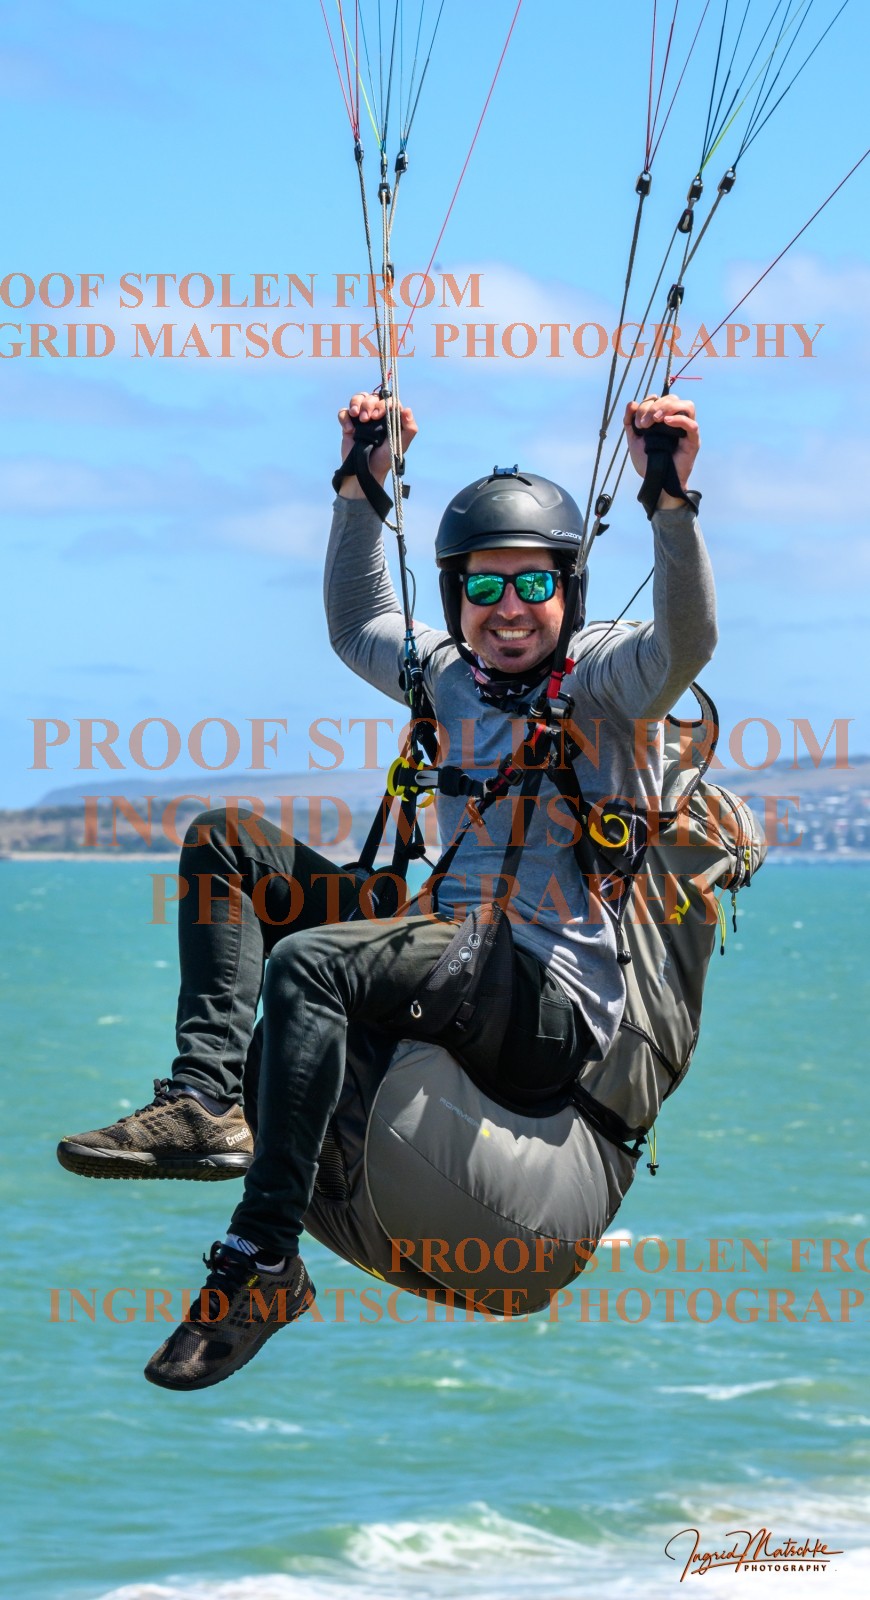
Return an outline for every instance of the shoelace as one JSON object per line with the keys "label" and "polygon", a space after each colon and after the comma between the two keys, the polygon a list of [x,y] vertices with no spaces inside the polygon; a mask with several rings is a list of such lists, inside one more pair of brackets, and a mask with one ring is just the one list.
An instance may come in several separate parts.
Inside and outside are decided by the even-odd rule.
{"label": "shoelace", "polygon": [[202,1256],[203,1263],[209,1270],[205,1284],[191,1307],[189,1320],[196,1323],[200,1317],[202,1296],[212,1290],[224,1292],[230,1302],[237,1289],[241,1287],[252,1270],[256,1270],[254,1260],[224,1246],[221,1241],[215,1241],[208,1254]]}
{"label": "shoelace", "polygon": [[237,1291],[251,1284],[251,1273],[259,1276],[255,1258],[247,1256],[215,1240],[208,1255],[203,1255],[202,1259],[209,1271],[204,1287],[191,1308],[190,1320],[196,1322],[200,1316],[202,1296],[210,1291],[221,1292],[228,1298],[231,1318],[233,1314],[233,1300]]}
{"label": "shoelace", "polygon": [[162,1106],[170,1103],[177,1098],[177,1093],[174,1089],[171,1080],[165,1080],[153,1079],[154,1097],[150,1104],[134,1111],[131,1116],[136,1119],[157,1106]]}
{"label": "shoelace", "polygon": [[224,1245],[221,1241],[215,1241],[208,1255],[203,1254],[202,1261],[209,1269],[209,1275],[206,1281],[206,1287],[219,1287],[228,1284],[236,1288],[252,1271],[256,1271],[256,1262],[253,1258]]}

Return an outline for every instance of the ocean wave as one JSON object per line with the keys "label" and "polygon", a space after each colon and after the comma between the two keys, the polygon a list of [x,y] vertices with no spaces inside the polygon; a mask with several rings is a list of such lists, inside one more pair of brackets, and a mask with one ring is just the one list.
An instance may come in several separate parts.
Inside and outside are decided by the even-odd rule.
{"label": "ocean wave", "polygon": [[544,1532],[533,1526],[508,1519],[482,1504],[472,1508],[476,1514],[473,1521],[465,1522],[450,1521],[378,1523],[364,1526],[351,1536],[346,1551],[347,1559],[361,1571],[440,1571],[459,1569],[466,1573],[489,1569],[496,1563],[529,1561],[551,1563],[576,1560],[580,1547],[575,1541]]}
{"label": "ocean wave", "polygon": [[[529,1595],[557,1600],[627,1600],[636,1593],[636,1578],[610,1569],[614,1552],[585,1545],[502,1515],[482,1503],[471,1505],[469,1517],[455,1520],[402,1521],[366,1524],[347,1533],[343,1551],[326,1572],[322,1560],[311,1562],[316,1571],[248,1576],[232,1580],[172,1577],[161,1583],[133,1584],[112,1591],[101,1600],[352,1600],[455,1600],[459,1591],[466,1600],[528,1600]],[[615,1565],[624,1567],[621,1553]]]}
{"label": "ocean wave", "polygon": [[811,1387],[814,1382],[813,1378],[796,1376],[777,1379],[763,1380],[733,1385],[711,1384],[664,1385],[656,1387],[656,1392],[663,1394],[692,1394],[718,1402],[725,1402],[750,1394],[785,1386]]}
{"label": "ocean wave", "polygon": [[300,1435],[306,1431],[300,1424],[269,1417],[255,1416],[255,1417],[235,1419],[223,1419],[223,1426],[250,1433],[257,1434],[273,1432],[283,1435]]}
{"label": "ocean wave", "polygon": [[351,1589],[345,1584],[324,1583],[317,1579],[293,1578],[278,1574],[246,1577],[226,1582],[205,1580],[172,1580],[167,1584],[139,1584],[127,1585],[104,1596],[100,1600],[347,1600]]}
{"label": "ocean wave", "polygon": [[[673,1595],[676,1567],[663,1553],[667,1535],[660,1525],[625,1540],[607,1539],[593,1546],[505,1516],[481,1502],[469,1507],[470,1516],[453,1520],[403,1520],[362,1525],[346,1534],[343,1552],[327,1569],[322,1561],[312,1562],[312,1572],[281,1573],[222,1580],[172,1578],[161,1584],[132,1585],[114,1591],[101,1600],[351,1600],[454,1600],[460,1590],[465,1600],[548,1600],[629,1600],[642,1586],[645,1596]],[[850,1546],[849,1534],[839,1537],[835,1531],[847,1525],[866,1531],[866,1503],[844,1505],[841,1497],[820,1492],[797,1502],[781,1491],[765,1497],[766,1526],[793,1537],[808,1531],[841,1550],[827,1575],[834,1580],[839,1600],[856,1600],[868,1592],[870,1548]],[[755,1527],[757,1519],[744,1520],[737,1495],[727,1521],[723,1522],[721,1493],[705,1508],[701,1491],[686,1524],[705,1529],[710,1539],[721,1540],[729,1528]],[[764,1571],[765,1592],[786,1587],[791,1596],[816,1596],[820,1574]],[[714,1597],[733,1594],[733,1571],[705,1573],[704,1594]]]}
{"label": "ocean wave", "polygon": [[[388,1573],[366,1578],[349,1575],[347,1582],[277,1573],[223,1581],[173,1579],[165,1584],[131,1584],[103,1596],[101,1600],[352,1600],[456,1600],[456,1574],[435,1583],[416,1577],[409,1581]],[[654,1571],[660,1552],[638,1552],[637,1562],[629,1569],[622,1553],[605,1568],[598,1564],[591,1570],[549,1575],[534,1566],[508,1568],[503,1556],[481,1582],[463,1579],[462,1595],[473,1600],[527,1600],[531,1594],[538,1600],[628,1600],[641,1591],[655,1600],[673,1595],[678,1575],[670,1562],[665,1573]],[[836,1566],[826,1575],[836,1586],[837,1600],[864,1600],[870,1576],[870,1547],[837,1558]],[[823,1574],[771,1571],[759,1576],[765,1594],[787,1594],[798,1600],[818,1600]],[[717,1599],[735,1595],[735,1574],[714,1571],[704,1574],[704,1595]]]}
{"label": "ocean wave", "polygon": [[[800,1486],[767,1478],[754,1481],[751,1486],[699,1484],[695,1489],[674,1494],[664,1490],[655,1497],[662,1506],[666,1504],[668,1521],[678,1518],[705,1531],[708,1538],[724,1536],[730,1528],[756,1529],[763,1525],[776,1536],[819,1537],[830,1544],[843,1544],[848,1560],[870,1553],[864,1549],[870,1518],[870,1495],[864,1477],[825,1487],[808,1484]],[[655,1528],[663,1527],[663,1516],[656,1515]]]}

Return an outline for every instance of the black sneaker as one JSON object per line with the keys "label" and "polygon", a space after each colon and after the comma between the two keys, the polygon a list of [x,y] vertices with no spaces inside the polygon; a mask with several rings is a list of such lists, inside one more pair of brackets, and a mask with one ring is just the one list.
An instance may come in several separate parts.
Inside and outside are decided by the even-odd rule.
{"label": "black sneaker", "polygon": [[[269,1337],[307,1311],[315,1299],[315,1289],[299,1256],[288,1259],[279,1271],[265,1271],[256,1258],[217,1241],[204,1261],[211,1270],[187,1320],[180,1325],[153,1356],[144,1370],[146,1380],[172,1390],[200,1389],[222,1382],[252,1359]],[[209,1321],[202,1320],[203,1301]]]}
{"label": "black sneaker", "polygon": [[215,1113],[202,1102],[196,1089],[166,1080],[154,1080],[155,1098],[151,1103],[105,1128],[64,1138],[57,1147],[57,1157],[63,1168],[83,1176],[98,1178],[171,1178],[213,1181],[242,1176],[252,1162],[254,1142],[240,1106],[232,1105],[222,1113]]}

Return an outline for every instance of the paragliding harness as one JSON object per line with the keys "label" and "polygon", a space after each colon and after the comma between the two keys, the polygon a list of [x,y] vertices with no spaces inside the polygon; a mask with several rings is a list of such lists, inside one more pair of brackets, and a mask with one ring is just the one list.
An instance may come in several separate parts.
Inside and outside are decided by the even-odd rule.
{"label": "paragliding harness", "polygon": [[[514,794],[520,814],[497,875],[505,890],[498,900],[472,911],[424,982],[416,999],[388,1022],[404,1035],[438,1042],[455,1055],[476,1082],[482,1074],[491,1094],[493,1070],[503,1046],[510,1014],[513,952],[508,908],[526,840],[528,805],[534,803],[545,775],[553,783],[576,820],[572,847],[577,867],[617,934],[617,959],[623,966],[632,961],[622,927],[634,879],[642,868],[648,841],[647,819],[622,797],[592,806],[583,795],[574,765],[581,748],[569,733],[573,701],[562,687],[575,662],[566,654],[581,580],[575,565],[567,580],[564,618],[549,675],[528,712],[525,736],[517,748],[504,756],[492,778],[477,779],[456,766],[437,764],[436,714],[425,687],[410,616],[406,613],[404,660],[399,680],[412,715],[404,751],[390,767],[386,791],[357,861],[350,866],[361,885],[368,883],[376,916],[395,916],[410,862],[426,856],[416,811],[438,792],[466,799],[466,816],[424,886],[437,910],[437,885],[449,874],[463,841],[496,802]],[[617,1113],[597,1101],[575,1081],[567,1094],[592,1128],[635,1159],[640,1155],[647,1131],[627,1125]],[[335,489],[351,473],[358,444],[368,453],[386,438],[386,424],[364,424],[352,450],[333,480]],[[396,799],[399,803],[392,860],[388,871],[377,872],[375,864]],[[661,813],[660,824],[666,826],[687,806],[713,755],[715,738],[673,813]],[[717,727],[716,709],[698,685],[693,686],[708,727]],[[403,549],[400,544],[403,594],[407,594]],[[670,451],[676,447],[677,434],[670,428]],[[359,480],[375,510],[380,506]],[[655,475],[665,468],[650,458]]]}
{"label": "paragliding harness", "polygon": [[[465,838],[493,804],[515,791],[522,814],[519,840],[508,845],[499,877],[511,884],[525,841],[525,801],[535,799],[543,777],[547,774],[577,818],[573,848],[579,871],[595,883],[603,905],[619,929],[632,879],[641,868],[647,835],[645,820],[623,800],[613,800],[605,812],[586,803],[573,765],[581,749],[569,732],[573,701],[562,688],[575,663],[567,653],[581,593],[581,576],[576,562],[567,578],[563,620],[548,676],[528,713],[525,736],[518,748],[503,757],[494,776],[481,780],[454,765],[435,765],[438,747],[436,713],[426,690],[409,609],[405,604],[404,659],[399,681],[412,716],[405,748],[389,769],[386,791],[354,868],[361,880],[372,876],[394,799],[401,801],[390,873],[396,891],[412,860],[426,857],[416,810],[438,791],[452,797],[466,797],[466,817],[458,833],[434,867],[429,882],[437,905],[437,882],[446,877]],[[367,462],[372,449],[386,440],[387,428],[384,421],[355,424],[353,448],[332,479],[337,492],[345,478],[354,474],[373,508],[383,521],[393,503],[372,476]],[[643,430],[649,465],[641,492],[657,496],[674,471],[672,456],[682,432],[671,427]],[[398,548],[402,591],[407,603],[407,574],[403,541]],[[376,901],[380,915],[394,915],[397,900]],[[623,964],[630,959],[623,945],[618,956]],[[677,482],[678,495],[687,498]]]}

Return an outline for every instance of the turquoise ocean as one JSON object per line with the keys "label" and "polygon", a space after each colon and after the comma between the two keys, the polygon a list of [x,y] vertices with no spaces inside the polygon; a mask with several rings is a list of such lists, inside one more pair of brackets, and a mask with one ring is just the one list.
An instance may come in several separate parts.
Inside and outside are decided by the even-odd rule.
{"label": "turquoise ocean", "polygon": [[[705,1595],[774,1591],[847,1596],[870,1592],[870,1390],[867,1340],[870,1264],[855,1251],[870,1233],[867,1111],[869,866],[768,867],[741,898],[738,930],[712,966],[701,1042],[690,1075],[660,1120],[656,1177],[643,1166],[615,1224],[632,1243],[602,1251],[596,1269],[575,1282],[571,1304],[523,1323],[427,1320],[421,1303],[401,1295],[392,1314],[375,1281],[308,1242],[321,1316],[280,1333],[242,1375],[198,1396],[167,1395],[145,1384],[140,1371],[166,1328],[147,1319],[147,1290],[166,1291],[177,1316],[181,1290],[201,1283],[200,1253],[224,1232],[236,1185],[87,1183],[58,1168],[53,1147],[61,1134],[101,1124],[146,1101],[173,1054],[175,929],[149,924],[152,862],[3,862],[0,866],[4,1069],[3,1541],[2,1591],[18,1600],[412,1600],[610,1597],[677,1592],[692,1527],[706,1549],[724,1549],[730,1530],[771,1530],[773,1544],[821,1540],[837,1553],[824,1573],[715,1571],[700,1577]],[[768,1318],[769,1290],[791,1291],[794,1320]],[[791,1271],[791,1240],[815,1239],[805,1271]],[[840,1261],[823,1270],[822,1240],[844,1240]],[[737,1321],[724,1307],[737,1289],[736,1310],[759,1306],[759,1321]],[[721,1243],[719,1271],[710,1268],[710,1239]],[[595,1320],[606,1289],[608,1320]]]}

